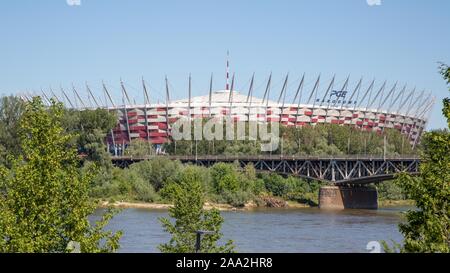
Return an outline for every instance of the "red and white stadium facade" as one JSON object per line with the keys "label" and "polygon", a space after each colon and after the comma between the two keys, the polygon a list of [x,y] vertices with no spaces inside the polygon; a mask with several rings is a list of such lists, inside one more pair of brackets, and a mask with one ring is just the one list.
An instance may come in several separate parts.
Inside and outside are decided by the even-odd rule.
{"label": "red and white stadium facade", "polygon": [[[348,77],[345,81],[341,89],[334,90],[335,81],[334,77],[319,96],[320,77],[311,82],[312,91],[304,92],[305,87],[305,77],[303,76],[289,96],[295,95],[289,104],[286,100],[288,89],[288,75],[285,80],[281,92],[277,94],[278,101],[270,100],[271,76],[267,82],[263,99],[253,96],[253,86],[254,78],[252,78],[248,92],[244,94],[233,90],[234,80],[234,75],[229,90],[212,91],[212,86],[206,96],[191,97],[190,87],[187,99],[170,101],[169,88],[166,79],[166,102],[157,104],[148,103],[149,99],[145,82],[143,82],[144,96],[146,103],[142,105],[126,104],[120,106],[106,107],[110,111],[118,114],[118,124],[110,133],[107,139],[109,145],[118,146],[126,145],[136,138],[155,144],[162,144],[170,141],[170,125],[182,117],[189,117],[193,119],[225,116],[237,121],[278,122],[286,126],[297,126],[316,125],[322,123],[336,124],[344,126],[352,126],[362,130],[382,133],[385,128],[393,128],[408,136],[412,145],[419,143],[422,134],[426,127],[428,116],[434,104],[434,98],[422,91],[407,90],[406,86],[401,88],[394,84],[388,88],[385,81],[375,88],[375,80],[364,85],[361,80],[355,82],[355,86],[350,89]],[[123,101],[130,101],[122,83]],[[103,91],[108,92],[105,86]]]}

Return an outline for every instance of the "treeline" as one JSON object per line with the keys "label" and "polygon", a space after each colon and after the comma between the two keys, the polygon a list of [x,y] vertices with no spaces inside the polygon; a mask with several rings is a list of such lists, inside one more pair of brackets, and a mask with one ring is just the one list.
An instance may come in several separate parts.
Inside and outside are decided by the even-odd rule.
{"label": "treeline", "polygon": [[[110,172],[105,170],[96,177],[92,186],[92,197],[112,201],[133,201],[167,203],[173,203],[174,190],[186,173],[192,173],[201,178],[201,185],[207,201],[214,203],[229,204],[235,207],[241,207],[252,201],[255,206],[265,206],[268,198],[278,197],[282,200],[289,200],[316,206],[320,182],[310,182],[294,177],[285,178],[276,174],[257,174],[255,168],[251,165],[242,168],[236,164],[219,163],[209,168],[190,165],[184,165],[179,162],[164,158],[158,158],[133,164],[127,169],[121,169],[114,166]],[[89,171],[89,163],[84,167]]]}
{"label": "treeline", "polygon": [[[408,154],[409,155],[417,153],[410,144],[407,136],[401,134],[398,130],[394,129],[386,128],[383,133],[369,132],[362,130],[358,127],[352,126],[345,126],[334,124],[318,124],[315,126],[291,127],[281,126],[279,131],[280,139],[276,150],[269,152],[262,152],[261,147],[262,140],[236,140],[232,141],[224,140],[172,141],[164,146],[166,153],[180,155],[258,155],[265,154],[301,156],[312,155],[312,156],[331,155],[366,155],[383,156],[385,151],[387,156],[391,156]],[[138,140],[132,143],[132,147],[128,154],[133,155],[143,155],[148,153],[148,146],[144,145],[141,141]],[[246,129],[248,133],[248,124]]]}

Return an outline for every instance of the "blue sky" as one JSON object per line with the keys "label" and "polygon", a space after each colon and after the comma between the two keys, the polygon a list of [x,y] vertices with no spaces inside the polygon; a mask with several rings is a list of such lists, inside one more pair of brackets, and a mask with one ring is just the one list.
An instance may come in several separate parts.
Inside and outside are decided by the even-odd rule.
{"label": "blue sky", "polygon": [[[437,97],[437,103],[431,116],[429,128],[443,128],[446,124],[441,114],[441,99],[449,94],[445,83],[437,72],[437,61],[450,63],[450,1],[382,0],[380,6],[369,6],[365,0],[321,0],[299,1],[235,0],[221,1],[171,0],[159,1],[137,0],[81,0],[81,6],[69,6],[65,0],[18,0],[0,2],[0,94],[8,94],[51,87],[56,89],[61,85],[68,89],[73,82],[77,88],[84,90],[84,82],[88,80],[94,92],[101,94],[100,83],[103,79],[119,98],[119,79],[123,79],[129,91],[136,100],[142,100],[140,79],[143,75],[150,85],[152,100],[164,100],[164,75],[168,75],[174,99],[186,96],[188,74],[192,72],[194,95],[206,94],[210,73],[214,73],[214,87],[222,90],[225,84],[225,53],[230,50],[232,71],[236,73],[236,89],[245,89],[252,73],[256,72],[256,95],[262,94],[264,82],[272,70],[276,89],[281,87],[282,78],[288,72],[295,81],[305,72],[309,84],[320,72],[327,81],[335,72],[340,84],[350,73],[352,84],[362,76],[368,81],[375,77],[378,81],[387,80],[392,84],[396,81],[430,91]],[[289,92],[294,92],[294,82]]]}

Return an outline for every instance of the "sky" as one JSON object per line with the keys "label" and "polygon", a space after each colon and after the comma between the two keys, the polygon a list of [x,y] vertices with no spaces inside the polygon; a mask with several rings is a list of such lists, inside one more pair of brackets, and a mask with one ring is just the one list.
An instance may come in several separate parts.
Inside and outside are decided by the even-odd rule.
{"label": "sky", "polygon": [[[417,0],[291,0],[230,0],[226,1],[198,0],[169,0],[159,1],[137,0],[13,0],[0,2],[0,95],[15,94],[60,88],[70,89],[72,84],[79,90],[84,90],[87,81],[95,95],[102,96],[101,83],[105,82],[117,101],[120,101],[120,79],[124,81],[127,90],[136,101],[142,101],[141,77],[149,84],[151,101],[164,101],[165,75],[169,80],[172,99],[187,98],[188,74],[193,74],[193,95],[206,95],[209,88],[209,77],[214,73],[214,89],[224,89],[227,50],[230,54],[231,73],[236,73],[235,90],[247,90],[251,75],[255,73],[255,95],[262,97],[268,74],[273,73],[274,90],[281,88],[286,72],[290,77],[288,100],[295,92],[296,83],[305,72],[308,88],[320,73],[323,79],[330,80],[336,73],[337,83],[341,84],[349,74],[351,84],[355,84],[362,76],[367,82],[375,78],[378,86],[385,80],[391,85],[397,82],[432,93],[437,100],[428,124],[429,129],[445,128],[446,123],[441,113],[442,99],[450,93],[438,70],[438,62],[450,63],[450,0],[421,1]],[[277,95],[274,91],[271,99],[276,99]]]}

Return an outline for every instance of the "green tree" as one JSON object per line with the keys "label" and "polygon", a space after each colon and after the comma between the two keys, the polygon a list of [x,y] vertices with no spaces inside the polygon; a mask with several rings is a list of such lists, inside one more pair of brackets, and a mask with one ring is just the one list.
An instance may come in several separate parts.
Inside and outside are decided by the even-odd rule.
{"label": "green tree", "polygon": [[239,183],[238,176],[237,172],[232,164],[220,163],[216,163],[211,169],[211,174],[213,186],[216,192],[220,194],[226,191],[232,192],[236,192],[239,188]]}
{"label": "green tree", "polygon": [[[399,225],[400,230],[404,236],[404,240],[403,245],[400,250],[402,252],[450,252],[450,135],[448,131],[441,131],[430,132],[425,134],[422,143],[423,148],[422,161],[420,168],[420,174],[417,178],[406,174],[399,175],[397,183],[409,197],[415,201],[418,210],[410,211],[406,213],[406,222]],[[450,98],[445,98],[443,112],[448,121],[449,128],[450,126]],[[448,84],[450,82],[450,67],[442,65],[441,72]]]}
{"label": "green tree", "polygon": [[117,123],[117,119],[115,115],[104,109],[88,110],[78,111],[80,110],[70,110],[66,109],[62,119],[62,123],[67,132],[73,135],[72,141],[77,147],[79,153],[86,155],[86,159],[94,162],[104,168],[110,169],[112,168],[110,153],[107,151],[105,143],[106,136]]}
{"label": "green tree", "polygon": [[10,169],[0,167],[0,252],[65,252],[70,251],[67,247],[70,242],[79,242],[82,252],[112,252],[119,248],[118,241],[122,232],[114,233],[102,230],[113,216],[113,211],[107,212],[93,227],[90,223],[88,218],[96,208],[95,204],[89,201],[89,185],[93,175],[87,174],[83,175],[79,169],[79,160],[76,149],[70,146],[71,135],[65,133],[61,123],[63,112],[62,104],[53,103],[49,108],[45,107],[39,97],[35,97],[26,107],[25,111],[20,121],[19,135],[21,148],[24,154],[11,160],[12,164]]}
{"label": "green tree", "polygon": [[18,124],[21,117],[25,108],[25,104],[21,98],[13,96],[9,96],[5,97],[2,97],[0,101],[0,163],[7,163],[7,155],[12,154],[15,156],[19,155],[21,151],[20,149],[18,131]]}
{"label": "green tree", "polygon": [[168,243],[159,245],[159,249],[164,253],[191,253],[195,252],[196,238],[196,231],[203,230],[214,231],[213,235],[203,235],[200,252],[207,253],[229,253],[234,251],[233,241],[229,241],[224,245],[219,247],[218,242],[222,236],[220,231],[223,220],[218,210],[214,209],[207,211],[203,208],[205,200],[204,190],[201,184],[202,174],[196,168],[188,167],[182,171],[181,179],[173,187],[173,193],[174,207],[170,208],[169,215],[176,220],[173,224],[168,218],[161,218],[160,220],[165,231],[170,233],[172,237]]}

